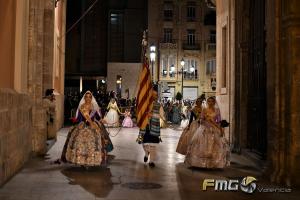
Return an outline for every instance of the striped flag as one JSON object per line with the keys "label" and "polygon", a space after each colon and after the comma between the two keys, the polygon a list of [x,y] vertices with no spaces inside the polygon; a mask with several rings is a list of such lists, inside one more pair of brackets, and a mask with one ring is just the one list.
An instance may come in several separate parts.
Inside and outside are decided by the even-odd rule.
{"label": "striped flag", "polygon": [[145,56],[142,68],[143,67],[141,72],[139,76],[139,88],[137,96],[137,126],[141,129],[145,129],[147,125],[149,120],[148,116],[148,112],[152,110],[152,87],[151,78],[148,60]]}

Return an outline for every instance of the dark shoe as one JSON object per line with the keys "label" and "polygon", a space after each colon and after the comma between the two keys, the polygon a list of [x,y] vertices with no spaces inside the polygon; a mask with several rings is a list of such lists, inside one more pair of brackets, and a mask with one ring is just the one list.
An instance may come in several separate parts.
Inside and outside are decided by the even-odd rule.
{"label": "dark shoe", "polygon": [[153,168],[155,167],[155,164],[152,162],[150,162],[149,165],[152,169]]}
{"label": "dark shoe", "polygon": [[146,156],[144,156],[144,162],[146,163],[148,161],[148,157]]}

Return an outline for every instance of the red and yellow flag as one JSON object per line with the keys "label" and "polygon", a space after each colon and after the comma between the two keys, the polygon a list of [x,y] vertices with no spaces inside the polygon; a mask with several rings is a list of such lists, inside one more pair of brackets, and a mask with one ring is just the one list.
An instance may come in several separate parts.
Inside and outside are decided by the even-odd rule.
{"label": "red and yellow flag", "polygon": [[149,118],[148,117],[148,112],[151,111],[152,103],[152,86],[149,65],[147,58],[144,58],[143,67],[142,65],[142,70],[139,76],[139,88],[137,96],[137,102],[136,107],[137,105],[137,126],[141,129],[145,129],[148,123]]}

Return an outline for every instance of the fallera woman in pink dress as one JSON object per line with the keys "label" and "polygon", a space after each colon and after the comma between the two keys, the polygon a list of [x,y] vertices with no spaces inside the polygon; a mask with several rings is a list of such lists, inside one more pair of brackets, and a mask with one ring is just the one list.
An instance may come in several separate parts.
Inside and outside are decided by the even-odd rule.
{"label": "fallera woman in pink dress", "polygon": [[131,118],[131,114],[129,109],[126,109],[124,115],[125,117],[122,124],[123,127],[132,128],[133,126],[133,122]]}

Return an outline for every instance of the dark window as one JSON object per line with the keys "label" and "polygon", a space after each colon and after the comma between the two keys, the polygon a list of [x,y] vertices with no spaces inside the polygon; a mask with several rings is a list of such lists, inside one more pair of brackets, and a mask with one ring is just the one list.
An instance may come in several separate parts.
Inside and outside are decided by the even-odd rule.
{"label": "dark window", "polygon": [[172,2],[168,1],[167,0],[164,4],[164,20],[167,21],[172,21],[173,17],[173,6]]}
{"label": "dark window", "polygon": [[187,20],[190,21],[195,21],[196,15],[196,7],[195,2],[189,2],[187,6]]}
{"label": "dark window", "polygon": [[165,29],[164,30],[164,42],[167,43],[172,43],[172,30],[173,29],[167,28]]}
{"label": "dark window", "polygon": [[109,38],[110,36],[109,47],[110,45],[109,52],[109,60],[112,61],[123,61],[123,53],[124,51],[123,46],[124,40],[123,42],[124,37],[123,24],[123,13],[119,12],[112,12],[110,15],[110,22],[109,20],[110,30],[109,28],[110,33]]}
{"label": "dark window", "polygon": [[211,30],[210,33],[210,43],[216,43],[216,31],[215,30]]}
{"label": "dark window", "polygon": [[195,45],[195,30],[191,29],[188,29],[187,32],[187,41],[188,45]]}
{"label": "dark window", "polygon": [[216,23],[216,13],[215,11],[211,11],[205,15],[204,21],[204,25],[214,25],[215,27]]}

